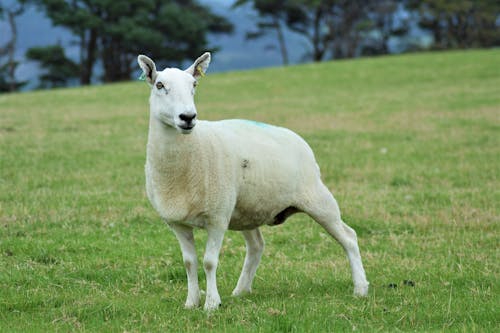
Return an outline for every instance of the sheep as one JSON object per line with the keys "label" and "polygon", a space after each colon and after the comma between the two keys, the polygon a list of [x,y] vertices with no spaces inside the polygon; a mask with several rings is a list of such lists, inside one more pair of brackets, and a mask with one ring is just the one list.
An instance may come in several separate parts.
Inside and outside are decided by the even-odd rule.
{"label": "sheep", "polygon": [[203,267],[206,274],[206,293],[204,310],[211,311],[222,305],[216,282],[216,271],[221,247],[226,230],[240,230],[246,242],[246,254],[241,274],[232,295],[237,296],[251,291],[252,283],[264,249],[264,241],[259,228],[264,225],[281,225],[290,215],[300,212],[305,212],[339,242],[346,252],[351,267],[355,296],[367,296],[369,283],[366,278],[359,250],[355,231],[342,221],[336,200],[321,180],[320,171],[311,148],[302,138],[290,130],[284,128],[246,120],[198,121],[194,99],[195,89],[199,78],[204,76],[211,59],[210,53],[206,52],[187,69],[168,68],[157,72],[155,63],[145,55],[138,55],[138,62],[146,82],[150,85],[150,117],[145,170],[147,196],[153,207],[174,233],[179,242],[187,275],[188,292],[185,307],[194,308],[200,305],[200,292],[197,273],[198,265],[193,235],[193,228],[204,228],[207,233],[206,249],[203,260]]}

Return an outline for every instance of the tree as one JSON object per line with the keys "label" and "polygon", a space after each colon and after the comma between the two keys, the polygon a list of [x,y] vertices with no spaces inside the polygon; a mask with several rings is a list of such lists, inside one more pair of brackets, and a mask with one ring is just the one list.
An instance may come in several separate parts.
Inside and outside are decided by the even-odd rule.
{"label": "tree", "polygon": [[154,57],[171,61],[176,64],[186,59],[195,57],[207,49],[207,33],[227,33],[232,31],[232,25],[224,18],[214,14],[206,7],[193,0],[134,0],[121,2],[113,0],[31,0],[42,7],[54,24],[68,28],[77,36],[80,47],[80,56],[79,63],[81,67],[80,80],[82,84],[89,84],[91,79],[95,63],[100,57],[104,70],[103,80],[107,82],[129,79],[133,70],[133,63],[138,52],[145,52]]}
{"label": "tree", "polygon": [[362,53],[364,45],[375,35],[379,36],[376,47],[378,54],[388,52],[387,42],[390,36],[396,32],[392,23],[397,0],[295,0],[296,5],[288,15],[287,24],[291,30],[303,35],[309,40],[312,46],[312,58],[316,61],[321,61],[329,54],[331,58],[338,59],[355,57]]}
{"label": "tree", "polygon": [[252,3],[254,9],[258,12],[260,17],[256,24],[257,30],[249,32],[247,32],[247,39],[253,39],[260,38],[268,32],[274,30],[276,33],[283,64],[287,65],[289,61],[288,58],[288,53],[286,45],[282,26],[286,22],[287,6],[290,1],[282,0],[273,1],[265,0],[238,0],[233,4],[233,8],[240,7]]}
{"label": "tree", "polygon": [[90,84],[92,76],[94,65],[97,59],[97,33],[101,23],[96,15],[98,1],[90,0],[31,0],[40,7],[41,7],[56,26],[62,26],[67,28],[78,38],[77,42],[80,48],[79,60],[80,70],[80,84]]}
{"label": "tree", "polygon": [[500,46],[500,27],[497,23],[500,15],[500,2],[493,0],[474,1],[462,0],[429,0],[417,1],[413,0],[408,3],[409,8],[417,10],[419,14],[419,26],[431,32],[434,38],[434,48],[438,49],[461,48]]}
{"label": "tree", "polygon": [[328,26],[330,46],[332,50],[332,58],[338,59],[347,58],[352,58],[356,56],[364,34],[368,31],[372,29],[374,25],[368,16],[370,12],[369,9],[373,1],[367,1],[355,0],[353,1],[345,0],[336,1],[330,6],[326,20]]}
{"label": "tree", "polygon": [[289,1],[283,0],[239,0],[233,5],[237,7],[248,3],[252,3],[253,7],[260,15],[260,19],[257,23],[257,30],[253,33],[248,34],[251,37],[260,37],[269,30],[276,29],[279,44],[284,62],[287,62],[287,54],[285,42],[283,37],[282,24],[286,24],[287,28],[303,36],[310,43],[312,51],[311,56],[315,62],[322,60],[330,44],[332,36],[327,23],[328,16],[328,12],[335,1],[331,0],[293,0]]}
{"label": "tree", "polygon": [[195,58],[208,49],[207,33],[228,33],[232,31],[232,26],[225,18],[211,13],[207,7],[200,5],[195,1],[178,0],[174,1],[154,0],[156,1],[137,1],[136,5],[131,2],[127,2],[128,6],[108,6],[106,13],[106,25],[104,25],[100,39],[101,54],[105,70],[104,81],[114,81],[129,78],[132,71],[131,64],[135,62],[138,50],[145,52],[157,59],[168,59],[170,65],[181,65],[184,60]]}
{"label": "tree", "polygon": [[24,5],[22,2],[17,4],[13,4],[9,7],[5,7],[0,4],[0,17],[2,18],[6,17],[10,28],[10,38],[4,46],[0,46],[0,59],[4,57],[8,58],[4,64],[0,64],[0,91],[4,92],[8,91],[12,92],[17,90],[24,86],[26,82],[19,82],[16,80],[15,73],[18,63],[15,58],[15,52],[17,40],[17,26],[15,21],[15,17],[21,15],[24,11]]}
{"label": "tree", "polygon": [[[257,26],[257,31],[250,36],[258,37],[270,29],[276,29],[279,43],[282,49],[286,50],[282,36],[281,22],[285,24],[289,30],[301,35],[307,40],[311,47],[310,57],[315,61],[321,61],[329,55],[334,58],[349,58],[354,57],[358,54],[360,47],[368,32],[378,29],[382,30],[383,25],[381,21],[382,17],[387,18],[392,15],[396,6],[392,5],[396,0],[377,1],[373,0],[292,0],[288,1],[280,0],[238,0],[234,6],[240,6],[244,4],[251,3],[260,16]],[[384,37],[387,44],[387,33]],[[382,7],[381,2],[387,4]],[[374,15],[375,11],[381,15]]]}
{"label": "tree", "polygon": [[402,1],[392,0],[383,0],[379,1],[372,1],[368,9],[368,18],[364,36],[361,46],[361,55],[380,55],[389,53],[389,39],[392,37],[403,37],[408,34],[410,27],[410,21],[409,16],[402,15],[402,13],[396,14],[399,5]]}
{"label": "tree", "polygon": [[66,86],[69,80],[79,78],[79,66],[74,62],[66,57],[64,50],[60,45],[50,45],[52,46],[30,48],[26,53],[26,58],[39,63],[41,67],[45,69],[45,72],[40,75],[40,86],[43,88],[49,88]]}

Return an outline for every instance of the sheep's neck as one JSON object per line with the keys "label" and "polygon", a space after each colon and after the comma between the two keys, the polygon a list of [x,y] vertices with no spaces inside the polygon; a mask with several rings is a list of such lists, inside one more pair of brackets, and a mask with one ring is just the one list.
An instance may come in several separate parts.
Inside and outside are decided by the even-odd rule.
{"label": "sheep's neck", "polygon": [[148,176],[151,181],[155,183],[166,192],[176,192],[177,189],[183,188],[186,193],[192,191],[194,192],[199,191],[205,186],[205,176],[203,170],[205,158],[205,153],[202,148],[204,144],[199,138],[198,132],[196,129],[190,134],[183,134],[179,132],[174,128],[166,125],[152,116],[150,121],[150,125],[147,149],[147,162]]}
{"label": "sheep's neck", "polygon": [[166,126],[157,120],[151,119],[147,149],[146,178],[146,186],[149,198],[155,208],[159,211],[161,216],[167,221],[178,221],[195,218],[203,214],[205,208],[198,204],[206,193],[208,180],[205,173],[201,172],[205,165],[201,148],[201,143],[195,131],[188,135],[181,134],[173,128]]}
{"label": "sheep's neck", "polygon": [[184,163],[189,162],[195,138],[193,134],[185,135],[180,133],[174,128],[165,124],[151,116],[150,122],[147,148],[148,162],[163,169],[163,172],[170,165],[175,165],[174,170],[184,166],[185,167]]}

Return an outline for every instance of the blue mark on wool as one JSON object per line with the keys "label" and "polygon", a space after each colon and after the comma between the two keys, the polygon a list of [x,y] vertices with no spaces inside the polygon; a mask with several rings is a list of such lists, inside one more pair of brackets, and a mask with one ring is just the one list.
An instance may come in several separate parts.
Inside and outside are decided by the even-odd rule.
{"label": "blue mark on wool", "polygon": [[256,121],[250,120],[241,120],[243,121],[263,128],[270,127],[271,125],[264,123]]}

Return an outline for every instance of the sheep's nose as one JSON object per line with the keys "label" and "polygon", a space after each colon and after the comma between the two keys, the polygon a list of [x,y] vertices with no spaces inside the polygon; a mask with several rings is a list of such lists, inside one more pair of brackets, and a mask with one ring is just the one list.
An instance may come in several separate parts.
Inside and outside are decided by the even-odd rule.
{"label": "sheep's nose", "polygon": [[191,124],[192,120],[196,118],[196,113],[188,114],[183,113],[179,115],[179,118],[183,121],[184,121],[189,124],[190,122]]}

